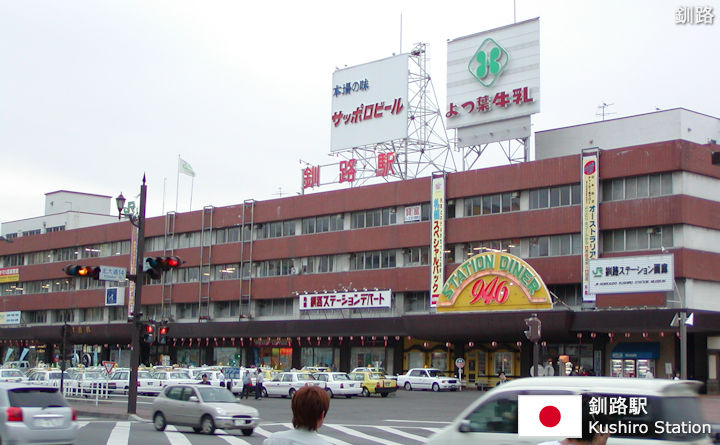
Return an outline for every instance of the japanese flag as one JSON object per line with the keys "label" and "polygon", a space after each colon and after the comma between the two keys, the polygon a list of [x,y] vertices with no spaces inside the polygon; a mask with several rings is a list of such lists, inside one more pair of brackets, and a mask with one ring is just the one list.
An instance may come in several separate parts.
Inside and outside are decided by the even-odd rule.
{"label": "japanese flag", "polygon": [[582,436],[582,395],[518,395],[518,436],[533,436],[537,437],[546,436],[569,438],[578,438]]}

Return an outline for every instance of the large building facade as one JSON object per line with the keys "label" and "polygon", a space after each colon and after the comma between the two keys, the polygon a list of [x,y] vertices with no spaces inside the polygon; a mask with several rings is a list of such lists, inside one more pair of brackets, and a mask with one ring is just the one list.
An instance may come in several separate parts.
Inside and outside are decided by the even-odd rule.
{"label": "large building facade", "polygon": [[[484,251],[505,251],[527,261],[544,280],[554,299],[554,308],[536,312],[542,323],[541,355],[555,364],[555,372],[565,371],[557,362],[571,362],[599,375],[671,377],[680,366],[678,329],[670,324],[680,308],[692,311],[694,324],[688,327],[689,375],[716,389],[720,338],[720,168],[711,162],[720,125],[717,119],[684,110],[671,111],[549,131],[536,135],[538,161],[445,174],[445,277],[467,258]],[[490,310],[447,313],[430,307],[431,233],[431,177],[262,201],[245,200],[238,204],[146,219],[145,256],[176,255],[184,261],[181,267],[143,285],[142,306],[143,318],[169,322],[169,343],[143,346],[142,361],[193,364],[261,364],[284,368],[324,364],[342,370],[376,363],[394,374],[413,367],[432,366],[454,372],[456,357],[465,358],[464,375],[472,381],[493,382],[500,371],[513,376],[529,375],[532,347],[523,333],[530,310]],[[63,335],[85,362],[108,360],[129,363],[130,328],[127,305],[106,306],[105,287],[126,285],[66,276],[62,269],[69,264],[129,266],[132,226],[126,221],[86,228],[27,236],[0,245],[0,268],[12,270],[0,284],[3,312],[20,311],[19,323],[0,327],[1,353],[7,359],[26,357],[51,363],[58,358]],[[595,302],[583,302],[582,275],[581,148],[599,147],[599,236],[601,257],[670,253],[674,255],[675,289],[669,292],[642,292],[597,295]],[[380,305],[309,305],[307,296],[356,297],[364,295],[389,297]]]}

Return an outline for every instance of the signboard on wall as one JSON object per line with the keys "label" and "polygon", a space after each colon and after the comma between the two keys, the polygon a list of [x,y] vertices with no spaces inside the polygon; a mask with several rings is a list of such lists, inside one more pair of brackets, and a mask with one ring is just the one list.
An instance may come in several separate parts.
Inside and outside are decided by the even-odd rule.
{"label": "signboard on wall", "polygon": [[595,302],[595,295],[589,288],[588,284],[590,267],[589,262],[594,259],[598,259],[599,241],[599,208],[598,204],[599,198],[598,194],[599,172],[599,152],[597,149],[583,150],[581,166],[582,190],[582,221],[581,234],[583,245],[582,267],[583,279],[583,302]]}
{"label": "signboard on wall", "polygon": [[331,152],[339,151],[372,144],[408,138],[408,53],[336,71],[333,74],[331,126]]}
{"label": "signboard on wall", "polygon": [[0,268],[0,283],[17,282],[19,281],[19,268],[15,267],[11,268]]}
{"label": "signboard on wall", "polygon": [[299,295],[299,307],[300,311],[307,310],[355,309],[366,308],[390,308],[392,300],[392,290],[369,290],[367,291],[339,292],[335,292]]}
{"label": "signboard on wall", "polygon": [[404,210],[404,222],[416,222],[421,221],[421,205],[415,205],[413,206],[406,206]]}
{"label": "signboard on wall", "polygon": [[0,325],[20,324],[21,320],[21,311],[10,311],[6,312],[0,312]]}
{"label": "signboard on wall", "polygon": [[437,312],[464,311],[523,310],[552,309],[552,301],[548,290],[542,279],[532,267],[520,258],[504,252],[486,252],[471,257],[456,268],[445,283],[437,305]]}
{"label": "signboard on wall", "polygon": [[594,259],[589,261],[589,292],[594,294],[649,292],[661,292],[674,291],[674,258],[672,254],[664,254],[662,255],[651,255],[624,257],[618,257]]}
{"label": "signboard on wall", "polygon": [[530,20],[458,38],[448,42],[447,71],[447,100],[446,119],[448,128],[457,128],[460,146],[530,137],[530,115],[540,111],[540,74],[539,17]]}
{"label": "signboard on wall", "polygon": [[444,256],[445,244],[444,240],[445,224],[445,173],[434,173],[431,182],[431,244],[430,249],[431,259],[430,266],[431,270],[430,291],[430,307],[435,307],[441,292],[443,286],[444,276]]}

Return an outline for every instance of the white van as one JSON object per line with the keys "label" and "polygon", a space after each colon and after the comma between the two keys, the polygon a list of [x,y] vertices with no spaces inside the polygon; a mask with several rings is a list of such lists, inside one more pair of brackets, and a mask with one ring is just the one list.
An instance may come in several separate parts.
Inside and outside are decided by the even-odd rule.
{"label": "white van", "polygon": [[622,416],[616,413],[607,416],[607,424],[623,424],[647,425],[649,431],[644,434],[640,431],[612,434],[607,441],[608,445],[665,445],[678,444],[689,445],[712,444],[708,432],[673,433],[667,430],[657,431],[657,423],[676,425],[686,422],[711,428],[702,417],[698,392],[702,382],[677,380],[570,376],[566,377],[537,377],[517,379],[494,388],[486,393],[462,412],[450,425],[429,438],[427,445],[450,444],[456,445],[469,444],[519,444],[532,445],[562,438],[518,436],[518,395],[535,395],[546,396],[550,404],[554,396],[579,394],[584,396],[620,399],[646,400],[646,414],[630,413]]}
{"label": "white van", "polygon": [[29,362],[24,360],[22,361],[9,361],[3,364],[1,368],[18,369],[24,373],[28,373],[27,372],[31,367]]}

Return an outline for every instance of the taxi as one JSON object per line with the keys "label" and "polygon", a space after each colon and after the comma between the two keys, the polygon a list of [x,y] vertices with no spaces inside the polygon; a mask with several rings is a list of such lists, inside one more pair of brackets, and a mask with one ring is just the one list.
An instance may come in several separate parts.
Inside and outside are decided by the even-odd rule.
{"label": "taxi", "polygon": [[387,379],[384,375],[378,372],[362,371],[359,371],[348,374],[351,380],[360,382],[362,390],[361,393],[362,396],[368,397],[372,394],[379,394],[383,397],[386,397],[390,394],[397,391],[398,387],[396,381],[391,379]]}

